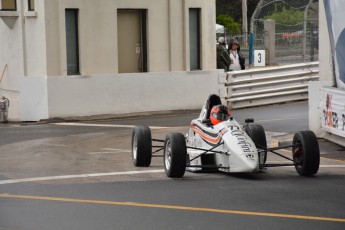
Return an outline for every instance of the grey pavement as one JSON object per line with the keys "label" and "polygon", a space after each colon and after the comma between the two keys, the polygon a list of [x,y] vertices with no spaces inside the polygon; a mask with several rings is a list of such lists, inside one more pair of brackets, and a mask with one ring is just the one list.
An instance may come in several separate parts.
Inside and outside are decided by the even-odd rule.
{"label": "grey pavement", "polygon": [[[318,140],[320,152],[321,157],[326,158],[332,159],[334,160],[345,161],[345,147],[332,142],[326,139],[320,138],[318,138]],[[292,143],[293,135],[294,134],[276,134],[272,133],[274,134],[270,137],[271,143],[271,147],[280,146],[284,146],[288,145]],[[266,132],[266,136],[270,136],[269,135],[270,132]]]}
{"label": "grey pavement", "polygon": [[[199,111],[195,110],[184,110],[182,111],[166,111],[154,113],[145,113],[125,115],[118,116],[114,115],[94,116],[59,119],[52,119],[36,122],[16,122],[0,123],[0,146],[11,141],[12,140],[7,140],[6,134],[10,135],[15,132],[17,136],[21,131],[15,129],[18,128],[29,126],[35,129],[41,125],[45,125],[54,124],[62,122],[79,122],[98,123],[102,124],[115,122],[117,124],[128,123],[130,119],[132,123],[138,122],[139,125],[144,121],[152,119],[152,117],[157,120],[157,118],[163,117],[174,117],[174,119],[186,120],[188,121],[194,118],[198,115]],[[321,157],[323,157],[335,160],[345,161],[345,147],[334,143],[325,139],[320,138],[318,139]],[[291,144],[294,134],[291,132],[281,132],[271,131],[271,126],[265,127],[264,123],[263,125],[265,129],[268,146],[272,147],[288,145]],[[236,110],[235,118],[241,122],[237,117],[241,116],[243,117],[252,112],[255,108]],[[166,124],[163,119],[159,125],[165,125],[173,127],[182,127],[180,120],[176,123]],[[53,132],[42,132],[41,135],[45,136],[54,135]],[[297,106],[304,106],[306,102],[297,102]],[[35,135],[31,135],[31,139],[36,135],[40,137],[39,131]],[[13,129],[13,131],[8,131],[8,129]],[[71,133],[80,131],[71,131]],[[2,132],[6,129],[6,133]]]}
{"label": "grey pavement", "polygon": [[[345,186],[343,182],[345,177],[345,155],[344,148],[327,141],[320,139],[321,158],[319,171],[315,177],[300,177],[294,167],[269,168],[263,172],[255,174],[194,173],[188,172],[180,179],[167,178],[164,172],[162,157],[153,158],[150,167],[134,167],[131,161],[131,139],[133,126],[140,124],[150,126],[154,138],[163,139],[167,133],[174,132],[184,133],[189,129],[190,120],[197,116],[199,112],[187,111],[176,111],[171,113],[147,116],[142,115],[129,118],[85,119],[79,118],[69,122],[62,120],[53,120],[38,122],[0,124],[0,229],[23,229],[27,230],[48,229],[84,229],[225,229],[298,229],[344,229]],[[290,141],[294,132],[308,129],[307,102],[296,103],[253,108],[233,111],[234,118],[242,123],[245,118],[254,117],[256,122],[264,126],[269,146],[278,145]],[[286,159],[270,155],[267,162],[287,162]],[[291,157],[291,150],[281,150],[280,154]],[[217,213],[220,211],[240,211],[241,214]],[[176,209],[181,206],[194,209],[189,211]],[[205,208],[217,211],[208,213],[204,212]],[[158,210],[158,205],[171,208]],[[150,207],[141,207],[142,203]]]}

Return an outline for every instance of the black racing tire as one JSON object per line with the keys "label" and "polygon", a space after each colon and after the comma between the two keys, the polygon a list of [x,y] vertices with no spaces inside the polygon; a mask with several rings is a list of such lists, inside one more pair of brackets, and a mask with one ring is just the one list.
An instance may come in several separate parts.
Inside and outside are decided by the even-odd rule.
{"label": "black racing tire", "polygon": [[133,129],[132,136],[132,161],[135,167],[146,167],[150,166],[151,162],[152,154],[152,148],[151,131],[149,127],[145,126],[137,126]]}
{"label": "black racing tire", "polygon": [[[245,126],[245,131],[252,140],[254,143],[257,149],[260,150],[264,149],[265,150],[267,149],[267,144],[266,137],[264,129],[261,125],[255,124],[249,124]],[[260,161],[260,164],[262,164],[266,163],[267,157],[267,151],[266,151],[260,153],[260,154],[264,154],[263,158],[263,162],[261,159]],[[259,158],[260,159],[260,155]]]}
{"label": "black racing tire", "polygon": [[319,168],[320,160],[320,153],[318,141],[315,134],[311,131],[301,131],[294,134],[293,140],[293,145],[292,151],[293,155],[293,159],[295,166],[295,168],[299,175],[304,176],[311,176],[317,173]]}
{"label": "black racing tire", "polygon": [[185,174],[186,166],[187,149],[186,145],[186,141],[184,135],[180,133],[171,133],[166,136],[164,146],[164,164],[165,172],[168,177],[175,178],[181,178]]}

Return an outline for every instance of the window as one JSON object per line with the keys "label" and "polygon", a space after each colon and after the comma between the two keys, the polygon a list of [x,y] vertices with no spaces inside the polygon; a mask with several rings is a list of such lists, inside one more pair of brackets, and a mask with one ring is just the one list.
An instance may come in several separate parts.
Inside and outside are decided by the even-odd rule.
{"label": "window", "polygon": [[1,0],[0,5],[0,10],[5,11],[16,11],[17,6],[16,5],[16,0]]}
{"label": "window", "polygon": [[200,9],[196,9],[192,8],[190,9],[189,10],[189,35],[190,41],[189,39],[190,45],[190,70],[200,70],[201,68],[200,59],[201,61],[200,54],[200,38]]}
{"label": "window", "polygon": [[35,1],[33,0],[28,0],[28,10],[30,11],[34,11],[35,9]]}
{"label": "window", "polygon": [[65,12],[66,34],[66,43],[67,65],[67,74],[70,75],[80,74],[79,67],[79,53],[78,32],[78,9],[66,9]]}

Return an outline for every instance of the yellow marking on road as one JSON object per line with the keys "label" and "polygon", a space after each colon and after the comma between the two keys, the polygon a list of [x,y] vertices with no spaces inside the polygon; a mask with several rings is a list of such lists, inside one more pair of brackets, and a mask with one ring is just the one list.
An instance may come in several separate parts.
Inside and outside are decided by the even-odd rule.
{"label": "yellow marking on road", "polygon": [[0,194],[0,198],[26,199],[31,200],[57,201],[63,202],[82,203],[91,204],[114,205],[122,206],[141,207],[163,209],[168,209],[189,211],[204,212],[220,213],[227,214],[244,215],[259,216],[269,217],[286,218],[299,219],[320,221],[341,222],[345,222],[345,218],[332,218],[328,217],[308,216],[301,215],[283,214],[276,213],[256,212],[241,211],[233,210],[229,210],[209,208],[203,208],[183,206],[164,205],[156,204],[151,204],[131,202],[101,201],[103,200],[86,200],[66,198],[53,197],[33,196],[22,195],[4,194]]}

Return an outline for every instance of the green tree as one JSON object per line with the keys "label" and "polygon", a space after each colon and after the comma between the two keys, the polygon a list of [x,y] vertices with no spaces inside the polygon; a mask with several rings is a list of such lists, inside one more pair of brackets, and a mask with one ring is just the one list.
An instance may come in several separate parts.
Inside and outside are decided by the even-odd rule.
{"label": "green tree", "polygon": [[238,23],[235,22],[234,18],[231,18],[233,17],[227,15],[221,14],[216,17],[216,23],[222,25],[226,28],[227,32],[231,34],[238,34],[240,33],[240,29]]}
{"label": "green tree", "polygon": [[[243,20],[242,19],[242,0],[216,0],[216,15],[220,15],[222,14],[229,15],[234,18],[235,22],[239,23],[239,28],[243,28],[241,24]],[[254,11],[256,8],[260,0],[247,0],[247,13],[248,29],[250,26],[250,20]]]}
{"label": "green tree", "polygon": [[272,14],[265,17],[265,19],[271,19],[275,20],[276,23],[288,25],[295,25],[300,23],[304,21],[304,12],[300,10],[290,9],[288,9],[284,7],[281,11],[275,10]]}

